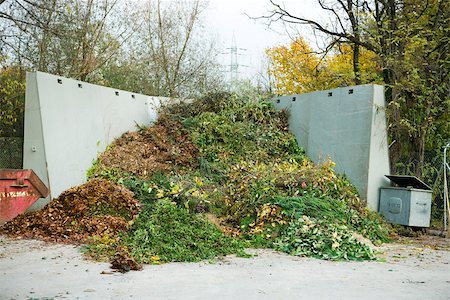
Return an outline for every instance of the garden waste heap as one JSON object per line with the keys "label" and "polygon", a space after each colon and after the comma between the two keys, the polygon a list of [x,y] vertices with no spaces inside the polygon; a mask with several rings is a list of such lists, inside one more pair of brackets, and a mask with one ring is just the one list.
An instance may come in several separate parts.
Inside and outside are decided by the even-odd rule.
{"label": "garden waste heap", "polygon": [[247,255],[243,249],[250,247],[268,247],[292,254],[334,260],[374,260],[373,245],[388,241],[389,227],[376,213],[368,210],[349,181],[335,173],[330,159],[318,165],[311,162],[288,129],[287,111],[276,111],[271,103],[255,97],[232,94],[216,94],[187,103],[172,103],[162,108],[157,121],[150,128],[138,127],[136,132],[127,132],[113,142],[97,159],[87,174],[88,183],[70,189],[48,204],[43,210],[17,217],[0,228],[2,234],[37,238],[60,242],[83,243],[86,254],[98,260],[111,260],[114,267],[122,270],[139,269],[141,263],[160,263],[176,261],[198,261],[228,254]]}

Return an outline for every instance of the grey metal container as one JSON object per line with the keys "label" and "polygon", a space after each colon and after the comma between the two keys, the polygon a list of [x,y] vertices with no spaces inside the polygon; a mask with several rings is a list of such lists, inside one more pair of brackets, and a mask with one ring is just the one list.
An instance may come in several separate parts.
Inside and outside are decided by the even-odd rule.
{"label": "grey metal container", "polygon": [[380,188],[380,199],[379,212],[391,223],[417,227],[430,227],[430,225],[432,191],[427,185],[415,177],[411,176],[386,176],[401,187],[386,187]]}

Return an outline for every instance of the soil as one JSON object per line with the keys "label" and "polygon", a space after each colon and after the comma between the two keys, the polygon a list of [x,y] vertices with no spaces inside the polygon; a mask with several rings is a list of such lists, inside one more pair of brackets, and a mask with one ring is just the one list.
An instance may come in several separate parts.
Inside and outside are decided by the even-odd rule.
{"label": "soil", "polygon": [[133,219],[139,211],[139,202],[133,198],[133,193],[124,187],[105,180],[94,179],[84,184],[67,190],[58,197],[45,206],[42,210],[18,216],[0,227],[0,234],[17,237],[36,238],[46,241],[81,244],[85,243],[94,236],[101,236],[105,234],[115,236],[129,227],[129,221]]}

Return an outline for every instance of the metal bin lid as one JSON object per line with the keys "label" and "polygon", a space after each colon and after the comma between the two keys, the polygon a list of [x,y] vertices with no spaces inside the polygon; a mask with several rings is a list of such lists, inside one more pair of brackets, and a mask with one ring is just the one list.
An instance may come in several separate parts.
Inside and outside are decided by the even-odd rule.
{"label": "metal bin lid", "polygon": [[400,175],[384,175],[400,187],[410,187],[418,189],[428,190],[432,190],[430,186],[429,186],[418,178],[414,176]]}

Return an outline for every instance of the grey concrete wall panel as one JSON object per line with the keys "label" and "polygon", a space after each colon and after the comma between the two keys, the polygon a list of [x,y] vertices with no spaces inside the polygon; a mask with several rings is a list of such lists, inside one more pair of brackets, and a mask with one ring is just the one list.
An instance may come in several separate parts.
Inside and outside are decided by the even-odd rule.
{"label": "grey concrete wall panel", "polygon": [[312,160],[317,163],[326,160],[329,156],[336,164],[336,171],[341,174],[345,174],[356,187],[363,198],[367,200],[369,208],[378,211],[379,187],[389,185],[389,181],[383,177],[389,173],[389,165],[384,104],[384,97],[383,86],[373,85],[363,85],[315,92],[305,94],[275,97],[275,105],[277,109],[287,109],[289,113],[289,125],[297,140]]}
{"label": "grey concrete wall panel", "polygon": [[[384,87],[375,84],[373,92],[372,121],[370,135],[370,148],[368,178],[368,187],[367,194],[370,195],[378,195],[380,192],[380,187],[387,187],[391,185],[390,181],[384,176],[390,173],[390,168],[387,131],[385,108]],[[380,198],[377,196],[377,204]],[[371,207],[375,209],[375,206]]]}
{"label": "grey concrete wall panel", "polygon": [[[23,165],[25,169],[33,169],[37,176],[49,187],[49,179],[46,164],[46,159],[44,141],[42,123],[41,117],[37,83],[36,77],[36,73],[27,73],[26,78],[26,92],[24,128]],[[39,201],[44,202],[48,202],[51,196],[48,196],[46,201],[42,199],[33,204],[37,206]]]}
{"label": "grey concrete wall panel", "polygon": [[39,72],[27,74],[24,152],[24,168],[32,168],[48,186],[51,192],[49,199],[41,199],[34,204],[31,210],[39,209],[66,189],[84,183],[87,171],[100,152],[104,151],[111,142],[125,132],[136,129],[136,123],[142,125],[148,125],[156,119],[156,109],[161,99],[100,86]]}

